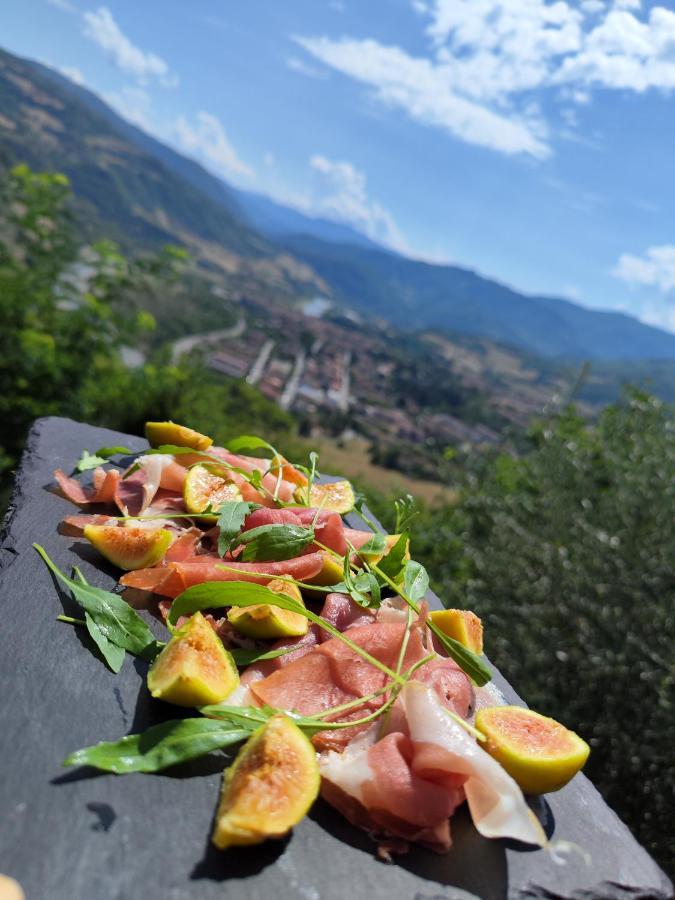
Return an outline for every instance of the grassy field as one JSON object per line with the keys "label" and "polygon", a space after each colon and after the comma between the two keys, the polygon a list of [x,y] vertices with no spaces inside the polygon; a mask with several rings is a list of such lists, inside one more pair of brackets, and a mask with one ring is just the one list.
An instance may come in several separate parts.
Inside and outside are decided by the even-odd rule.
{"label": "grassy field", "polygon": [[329,439],[313,438],[311,443],[320,455],[320,467],[323,472],[331,474],[341,474],[364,485],[367,485],[385,494],[394,493],[401,494],[408,493],[428,503],[440,500],[451,500],[454,492],[446,486],[435,482],[408,477],[401,473],[372,464],[369,459],[368,442],[362,438],[355,438],[347,442],[339,443]]}

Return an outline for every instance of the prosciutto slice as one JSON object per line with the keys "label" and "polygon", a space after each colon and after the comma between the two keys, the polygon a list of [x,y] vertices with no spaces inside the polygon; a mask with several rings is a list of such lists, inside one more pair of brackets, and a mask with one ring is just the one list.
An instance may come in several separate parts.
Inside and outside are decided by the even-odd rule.
{"label": "prosciutto slice", "polygon": [[219,557],[206,555],[190,557],[183,561],[171,563],[167,568],[142,569],[125,574],[119,582],[125,586],[148,590],[173,599],[189,587],[198,584],[211,581],[243,581],[264,584],[281,575],[288,575],[300,581],[313,577],[322,569],[322,556],[318,552],[293,559],[277,562],[243,563],[225,561]]}
{"label": "prosciutto slice", "polygon": [[55,470],[54,476],[64,497],[80,507],[95,503],[109,503],[114,500],[118,483],[120,482],[120,472],[115,469],[107,471],[99,467],[94,470],[92,477],[92,488],[86,488],[77,480],[68,476],[60,469]]}
{"label": "prosciutto slice", "polygon": [[369,830],[423,843],[440,852],[447,851],[451,845],[448,817],[459,803],[466,798],[474,825],[483,836],[490,838],[511,838],[542,847],[546,840],[542,828],[529,809],[517,784],[477,743],[463,728],[447,715],[433,690],[418,682],[411,682],[401,692],[401,703],[405,712],[408,734],[393,732],[378,740],[377,728],[371,729],[365,739],[357,741],[341,754],[330,751],[320,757],[323,796],[352,822]]}

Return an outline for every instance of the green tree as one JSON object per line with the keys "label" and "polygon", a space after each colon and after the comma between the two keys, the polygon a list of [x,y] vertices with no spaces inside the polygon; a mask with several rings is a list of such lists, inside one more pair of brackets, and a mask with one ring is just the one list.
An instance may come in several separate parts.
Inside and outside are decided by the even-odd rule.
{"label": "green tree", "polygon": [[505,454],[468,461],[457,505],[425,510],[417,522],[413,552],[427,565],[445,605],[474,609],[485,621],[487,652],[532,707],[559,719],[588,739],[593,749],[585,772],[663,866],[675,867],[672,811],[675,807],[675,654],[673,650],[675,634],[675,418],[673,409],[642,393],[631,392],[620,403],[608,408],[593,426],[569,410],[536,425],[529,434],[529,451],[519,458]]}

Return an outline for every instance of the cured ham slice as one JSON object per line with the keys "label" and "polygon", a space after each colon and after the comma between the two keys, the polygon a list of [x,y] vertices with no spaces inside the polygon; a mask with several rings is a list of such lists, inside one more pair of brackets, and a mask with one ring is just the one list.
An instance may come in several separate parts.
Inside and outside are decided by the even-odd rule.
{"label": "cured ham slice", "polygon": [[60,469],[55,470],[54,476],[64,497],[76,505],[83,506],[96,503],[109,503],[113,501],[116,493],[117,486],[120,480],[120,472],[115,469],[107,471],[99,467],[94,470],[92,477],[92,488],[86,488],[77,480],[68,476]]}
{"label": "cured ham slice", "polygon": [[[322,617],[340,631],[345,631],[349,628],[372,624],[375,620],[375,614],[371,611],[360,606],[348,595],[339,593],[330,593],[326,597],[321,613]],[[328,640],[328,633],[323,630],[320,640]]]}
{"label": "cured ham slice", "polygon": [[345,538],[345,530],[343,522],[339,514],[326,510],[319,510],[311,508],[298,508],[293,511],[303,525],[308,526],[314,523],[315,533],[317,541],[333,550],[343,557],[348,548]]}
{"label": "cured ham slice", "polygon": [[488,838],[510,838],[542,847],[546,840],[541,826],[529,809],[519,787],[511,777],[467,732],[444,712],[435,695],[428,687],[412,682],[402,692],[411,739],[416,749],[412,769],[417,775],[438,780],[448,773],[465,777],[464,790],[473,822],[479,833]]}
{"label": "cured ham slice", "polygon": [[284,502],[292,502],[296,486],[292,481],[288,481],[283,478],[278,479],[277,474],[269,471],[272,464],[271,460],[234,454],[223,448],[212,447],[209,452],[219,457],[229,465],[248,472],[259,471],[262,475],[262,484],[268,493],[264,496],[266,500],[265,505],[274,504],[273,496]]}
{"label": "cured ham slice", "polygon": [[354,529],[345,527],[344,532],[346,540],[357,550],[359,549],[371,539],[373,538],[373,532]]}
{"label": "cured ham slice", "polygon": [[104,514],[75,514],[77,515],[66,516],[59,526],[59,533],[63,535],[78,537],[83,536],[84,528],[88,525],[115,525],[116,519]]}
{"label": "cured ham slice", "polygon": [[529,809],[519,788],[510,776],[477,743],[463,728],[447,715],[434,692],[419,682],[410,682],[400,694],[409,734],[391,733],[379,740],[376,727],[341,754],[330,751],[321,757],[320,766],[323,779],[322,792],[325,798],[355,824],[372,831],[423,843],[440,852],[447,851],[451,845],[448,817],[465,797],[474,823],[483,836],[491,838],[511,838],[538,846],[546,844],[543,830]]}
{"label": "cured ham slice", "polygon": [[[307,715],[316,713],[366,697],[384,687],[388,680],[386,674],[364,659],[337,637],[322,642],[318,647],[251,686],[251,691],[259,703]],[[395,624],[370,624],[352,628],[346,632],[350,639],[392,670],[396,667],[406,625]],[[451,697],[448,682],[442,684],[449,689],[442,699],[447,706],[462,716],[467,714],[471,696],[471,689],[466,675],[461,672],[462,682],[457,681],[457,693]],[[414,627],[411,631],[403,662],[403,671],[426,655],[421,627]],[[358,733],[356,729],[322,731],[313,739],[318,747],[343,747]],[[379,707],[384,701],[382,696],[366,700],[347,715],[336,717],[336,721],[347,721],[358,718]],[[423,673],[426,666],[418,670]]]}
{"label": "cured ham slice", "polygon": [[244,563],[225,561],[219,557],[207,555],[192,557],[180,562],[170,563],[167,568],[143,569],[128,573],[119,581],[122,585],[148,590],[173,599],[189,587],[198,584],[211,581],[241,581],[264,584],[281,575],[287,575],[300,581],[313,577],[321,570],[323,560],[319,552],[294,559],[276,562]]}
{"label": "cured ham slice", "polygon": [[412,769],[415,753],[414,743],[404,733],[392,733],[377,741],[378,726],[376,724],[363,738],[356,741],[340,754],[331,751],[321,756],[322,796],[354,824],[382,838],[397,838],[407,843],[390,845],[391,849],[406,850],[408,841],[420,843],[438,852],[447,852],[451,846],[449,818],[465,798],[461,786],[439,788],[438,784],[415,773]]}
{"label": "cured ham slice", "polygon": [[128,476],[120,479],[117,485],[114,498],[114,501],[120,511],[124,515],[136,516],[140,515],[144,505],[146,495],[145,486],[146,476],[144,471],[141,469]]}
{"label": "cured ham slice", "polygon": [[301,525],[301,521],[294,511],[287,509],[282,509],[262,508],[254,511],[245,518],[242,531],[247,531],[257,527],[273,524],[286,524]]}

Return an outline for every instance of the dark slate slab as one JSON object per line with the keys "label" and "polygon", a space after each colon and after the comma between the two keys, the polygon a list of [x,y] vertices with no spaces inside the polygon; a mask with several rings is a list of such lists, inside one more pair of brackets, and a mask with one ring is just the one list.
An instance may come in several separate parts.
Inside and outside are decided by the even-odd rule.
{"label": "dark slate slab", "polygon": [[[114,585],[113,571],[106,570],[76,542],[57,534],[57,524],[73,507],[49,490],[55,466],[69,471],[83,448],[123,444],[137,450],[147,445],[140,439],[51,417],[35,423],[23,459],[1,549],[0,679],[2,697],[0,728],[0,870],[21,882],[29,900],[112,900],[204,898],[338,900],[343,898],[441,900],[525,898],[671,898],[672,885],[583,775],[535,807],[553,839],[578,845],[558,862],[548,853],[480,839],[464,813],[453,818],[454,849],[445,857],[417,849],[391,866],[376,861],[370,841],[321,802],[285,842],[223,853],[210,849],[209,838],[225,758],[219,754],[161,775],[114,776],[61,769],[60,762],[73,749],[144,728],[172,714],[162,704],[150,700],[143,684],[144,665],[128,657],[118,677],[109,672],[81,643],[87,639],[76,628],[54,621],[59,612],[73,612],[72,601],[58,591],[30,544],[40,542],[64,570],[77,562],[91,582],[108,589]],[[502,679],[498,682],[512,701],[518,698]]]}

